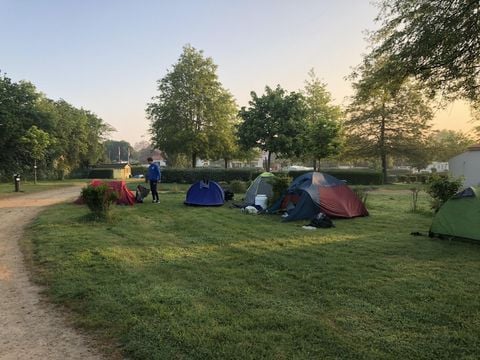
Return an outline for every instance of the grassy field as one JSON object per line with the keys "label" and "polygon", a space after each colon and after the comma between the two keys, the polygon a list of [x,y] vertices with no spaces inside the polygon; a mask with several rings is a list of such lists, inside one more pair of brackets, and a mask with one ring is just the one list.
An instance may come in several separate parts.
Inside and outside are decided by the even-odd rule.
{"label": "grassy field", "polygon": [[12,179],[12,183],[0,183],[0,197],[11,196],[19,196],[26,193],[30,193],[43,191],[57,188],[67,186],[78,185],[82,185],[86,184],[88,180],[74,180],[52,181],[39,181],[35,184],[31,181],[25,182],[21,180],[20,187],[20,191],[15,193],[15,186]]}
{"label": "grassy field", "polygon": [[421,214],[410,213],[410,193],[392,187],[372,192],[367,199],[371,217],[335,221],[336,228],[310,231],[300,228],[307,222],[283,223],[278,216],[245,215],[227,206],[216,208],[184,207],[182,188],[162,185],[161,205],[147,203],[131,207],[115,207],[113,223],[89,223],[85,220],[88,212],[85,207],[69,204],[54,207],[43,213],[29,230],[25,249],[31,256],[36,279],[46,286],[46,292],[52,301],[69,309],[74,323],[100,340],[119,348],[123,356],[134,359],[477,359],[480,355],[480,245],[410,236],[410,231],[427,231],[431,220],[425,192],[420,197]]}

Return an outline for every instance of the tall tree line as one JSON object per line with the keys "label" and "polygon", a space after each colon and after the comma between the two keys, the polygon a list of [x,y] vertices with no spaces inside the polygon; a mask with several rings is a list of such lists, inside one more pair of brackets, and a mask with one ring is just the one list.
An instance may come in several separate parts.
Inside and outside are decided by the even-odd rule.
{"label": "tall tree line", "polygon": [[104,137],[113,129],[95,114],[87,110],[75,107],[64,100],[53,100],[48,98],[36,89],[34,85],[27,81],[14,82],[4,74],[0,74],[0,177],[4,180],[9,179],[13,173],[19,172],[33,177],[33,170],[36,165],[40,174],[47,176],[62,178],[73,170],[95,164],[104,159]]}

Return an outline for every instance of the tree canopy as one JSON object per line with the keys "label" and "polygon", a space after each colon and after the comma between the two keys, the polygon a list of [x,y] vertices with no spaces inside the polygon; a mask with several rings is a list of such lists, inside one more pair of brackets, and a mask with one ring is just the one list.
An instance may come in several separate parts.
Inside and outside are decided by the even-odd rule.
{"label": "tree canopy", "polygon": [[432,95],[439,92],[452,98],[466,98],[478,104],[480,97],[480,1],[474,0],[380,0],[380,6],[381,10],[377,20],[381,22],[381,28],[374,33],[373,40],[375,45],[369,57],[387,59],[385,66],[376,70],[381,73],[380,77],[391,82],[400,82],[413,75],[430,90]]}
{"label": "tree canopy", "polygon": [[309,157],[314,163],[314,170],[317,168],[316,161],[329,156],[335,155],[339,153],[342,141],[341,136],[341,129],[342,111],[339,106],[332,104],[332,98],[330,93],[327,89],[327,85],[321,82],[317,77],[312,69],[309,73],[309,79],[305,82],[304,95],[307,110],[306,115],[306,125],[305,129],[303,150],[304,156]]}
{"label": "tree canopy", "polygon": [[76,108],[63,100],[54,101],[37,91],[34,85],[26,81],[14,82],[4,74],[0,74],[0,154],[0,177],[6,179],[16,172],[31,172],[35,162],[39,162],[39,171],[43,174],[56,174],[61,177],[76,167],[87,166],[103,159],[103,144],[104,136],[113,129],[96,115],[86,110]]}
{"label": "tree canopy", "polygon": [[303,151],[301,137],[304,133],[305,129],[306,107],[301,94],[296,92],[292,92],[288,93],[278,85],[274,90],[266,85],[265,92],[261,97],[252,91],[248,108],[242,107],[240,111],[240,116],[243,120],[238,129],[239,144],[245,149],[256,147],[264,151],[268,152],[267,168],[270,168],[271,153],[284,156],[289,156],[300,155]]}
{"label": "tree canopy", "polygon": [[179,154],[185,154],[191,158],[193,168],[198,157],[209,158],[228,153],[232,143],[233,127],[236,120],[237,109],[233,98],[229,92],[223,88],[216,73],[217,67],[211,58],[204,57],[203,53],[188,45],[183,48],[183,52],[166,76],[158,81],[158,89],[159,93],[147,107],[146,111],[151,123],[151,132],[154,147],[161,149],[166,153],[167,157],[173,157]]}
{"label": "tree canopy", "polygon": [[389,156],[408,158],[418,164],[427,161],[425,157],[426,136],[430,127],[429,122],[433,116],[427,100],[417,84],[410,82],[404,82],[402,86],[393,90],[388,87],[388,82],[384,83],[384,87],[369,87],[369,76],[375,69],[364,73],[360,81],[354,84],[355,94],[348,110],[349,116],[345,124],[347,136],[347,152],[351,157],[368,158],[379,158],[385,182],[387,179],[387,161]]}

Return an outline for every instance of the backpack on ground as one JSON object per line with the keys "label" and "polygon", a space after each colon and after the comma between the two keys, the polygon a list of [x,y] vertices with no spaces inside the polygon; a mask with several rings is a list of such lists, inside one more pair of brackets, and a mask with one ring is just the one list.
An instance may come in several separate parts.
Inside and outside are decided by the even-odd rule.
{"label": "backpack on ground", "polygon": [[335,226],[330,218],[325,214],[321,212],[314,217],[308,225],[309,226],[320,228],[326,228],[335,227]]}
{"label": "backpack on ground", "polygon": [[144,198],[149,195],[150,190],[147,188],[141,185],[138,185],[136,189],[135,198],[137,203],[143,203]]}

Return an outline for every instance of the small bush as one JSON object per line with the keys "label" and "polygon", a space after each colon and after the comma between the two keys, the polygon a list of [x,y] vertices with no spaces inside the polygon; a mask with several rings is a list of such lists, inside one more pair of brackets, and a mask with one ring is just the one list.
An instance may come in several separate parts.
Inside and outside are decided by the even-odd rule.
{"label": "small bush", "polygon": [[368,194],[371,189],[366,187],[351,187],[352,190],[355,194],[360,200],[364,205],[366,208],[367,202]]}
{"label": "small bush", "polygon": [[110,208],[113,203],[115,203],[119,196],[105,184],[103,184],[99,186],[93,186],[89,185],[82,189],[81,195],[82,199],[91,211],[95,220],[108,220],[110,217]]}
{"label": "small bush", "polygon": [[269,199],[269,206],[270,206],[285,193],[288,188],[290,185],[292,180],[290,177],[277,175],[276,177],[272,177],[267,181],[272,184],[272,188],[273,194],[272,198]]}
{"label": "small bush", "polygon": [[432,174],[428,180],[426,192],[432,197],[432,208],[436,211],[449,199],[458,192],[462,185],[462,180],[449,177],[444,175]]}
{"label": "small bush", "polygon": [[243,181],[237,180],[235,180],[230,182],[229,189],[233,192],[237,194],[245,193],[247,188],[246,187],[246,183]]}
{"label": "small bush", "polygon": [[410,188],[410,189],[412,196],[411,201],[411,211],[414,213],[416,213],[418,209],[418,205],[417,207],[418,201],[418,195],[422,189],[417,187]]}

